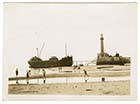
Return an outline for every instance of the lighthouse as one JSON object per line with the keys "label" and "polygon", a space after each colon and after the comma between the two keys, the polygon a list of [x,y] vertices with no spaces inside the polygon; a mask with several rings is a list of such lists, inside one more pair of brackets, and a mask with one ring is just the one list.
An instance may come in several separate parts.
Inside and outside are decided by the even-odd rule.
{"label": "lighthouse", "polygon": [[100,37],[101,35],[100,39],[100,43],[101,47],[100,46],[101,50],[100,52],[101,56],[104,56],[104,38],[102,32],[101,34]]}
{"label": "lighthouse", "polygon": [[119,56],[118,52],[115,56],[110,55],[106,52],[104,50],[104,39],[103,34],[100,34],[100,53],[98,53],[96,63],[96,65],[123,65],[127,63],[130,63],[130,59],[129,59],[126,57]]}

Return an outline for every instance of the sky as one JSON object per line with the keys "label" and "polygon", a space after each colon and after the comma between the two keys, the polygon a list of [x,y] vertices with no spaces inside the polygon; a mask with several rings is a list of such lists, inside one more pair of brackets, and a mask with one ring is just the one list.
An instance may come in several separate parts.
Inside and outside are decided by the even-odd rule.
{"label": "sky", "polygon": [[98,3],[100,4],[92,3],[75,3],[77,4],[71,3],[55,3],[5,3],[4,6],[4,68],[9,71],[9,74],[14,73],[16,67],[20,68],[20,69],[25,71],[28,69],[28,65],[27,61],[33,56],[37,55],[36,48],[41,49],[44,41],[45,45],[42,52],[40,57],[43,59],[48,59],[52,56],[56,56],[59,58],[65,57],[65,43],[67,43],[67,50],[68,54],[73,56],[74,61],[89,60],[94,60],[97,56],[100,51],[100,34],[102,33],[104,36],[104,44],[105,52],[109,53],[109,54],[113,55],[117,52],[124,56],[131,56],[134,50],[133,49],[136,45],[136,32],[137,32],[136,28],[137,24],[136,17],[137,13],[136,8],[136,3],[124,3],[120,4],[120,3],[113,4],[109,3],[110,4],[104,3],[106,4]]}

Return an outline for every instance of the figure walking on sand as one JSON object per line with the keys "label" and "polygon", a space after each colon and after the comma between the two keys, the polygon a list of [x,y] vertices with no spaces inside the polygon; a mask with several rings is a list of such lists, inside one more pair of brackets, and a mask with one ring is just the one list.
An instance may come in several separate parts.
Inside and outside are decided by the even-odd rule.
{"label": "figure walking on sand", "polygon": [[89,76],[86,70],[84,68],[84,71],[83,69],[84,73],[85,82],[86,84]]}
{"label": "figure walking on sand", "polygon": [[46,72],[44,68],[43,70],[43,79],[44,85],[46,82]]}
{"label": "figure walking on sand", "polygon": [[29,72],[28,70],[26,74],[27,80],[27,84],[29,84]]}
{"label": "figure walking on sand", "polygon": [[102,82],[105,82],[105,77],[103,77],[101,78]]}
{"label": "figure walking on sand", "polygon": [[[16,68],[16,78],[17,76],[18,77],[18,68]],[[17,85],[18,83],[18,78],[17,78],[16,82]]]}

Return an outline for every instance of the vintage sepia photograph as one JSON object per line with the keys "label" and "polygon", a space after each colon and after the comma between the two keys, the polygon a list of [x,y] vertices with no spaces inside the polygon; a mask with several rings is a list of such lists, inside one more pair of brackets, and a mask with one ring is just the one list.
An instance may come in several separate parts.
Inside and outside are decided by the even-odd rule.
{"label": "vintage sepia photograph", "polygon": [[136,99],[136,91],[137,93],[136,84],[136,59],[137,25],[137,3],[133,2],[117,3],[92,3],[84,2],[86,3],[70,2],[65,3],[51,2],[40,2],[42,3],[26,2],[4,2],[4,36],[3,77],[3,95],[4,100],[44,100],[52,99],[59,100],[59,97],[63,95],[60,99],[68,99],[95,100],[97,99],[132,100]]}

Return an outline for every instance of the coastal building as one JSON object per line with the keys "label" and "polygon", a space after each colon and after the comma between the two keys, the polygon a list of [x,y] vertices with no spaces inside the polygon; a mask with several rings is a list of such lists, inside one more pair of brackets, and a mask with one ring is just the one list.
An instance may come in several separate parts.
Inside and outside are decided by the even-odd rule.
{"label": "coastal building", "polygon": [[123,65],[127,63],[130,63],[130,57],[123,57],[118,54],[120,53],[116,53],[114,56],[110,55],[104,51],[104,38],[102,33],[100,36],[100,53],[98,53],[97,58],[96,65],[107,65],[105,64],[110,65]]}

